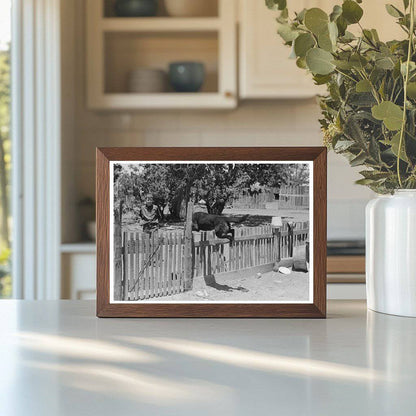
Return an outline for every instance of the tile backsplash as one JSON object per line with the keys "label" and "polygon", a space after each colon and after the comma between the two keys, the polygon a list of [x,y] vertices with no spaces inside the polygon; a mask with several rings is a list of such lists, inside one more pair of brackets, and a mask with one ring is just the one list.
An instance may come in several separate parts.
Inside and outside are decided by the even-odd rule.
{"label": "tile backsplash", "polygon": [[[95,192],[95,146],[108,146],[308,146],[321,145],[322,138],[318,123],[319,109],[314,100],[287,100],[289,101],[246,102],[234,111],[165,111],[114,113],[100,113],[84,110],[77,118],[75,130],[77,152],[75,166],[76,186],[78,197],[93,196]],[[342,157],[330,153],[328,161],[328,237],[333,238],[360,238],[364,236],[363,211],[366,202],[373,194],[364,187],[355,185],[354,181],[358,178],[357,169],[351,169],[348,164]]]}

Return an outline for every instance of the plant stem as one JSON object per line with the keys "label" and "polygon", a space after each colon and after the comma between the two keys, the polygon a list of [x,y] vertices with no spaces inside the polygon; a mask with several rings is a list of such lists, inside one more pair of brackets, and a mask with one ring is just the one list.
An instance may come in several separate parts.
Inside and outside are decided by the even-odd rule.
{"label": "plant stem", "polygon": [[347,74],[343,72],[337,68],[335,68],[335,71],[343,75],[351,80],[355,83],[357,83],[357,80]]}
{"label": "plant stem", "polygon": [[362,71],[361,69],[360,74],[363,78],[364,79],[368,81],[371,87],[372,94],[378,104],[380,104],[380,99],[379,99],[377,91],[374,86],[370,79],[365,71],[365,70],[362,66]]}
{"label": "plant stem", "polygon": [[406,70],[404,78],[404,88],[403,86],[404,94],[404,105],[402,121],[398,151],[397,160],[397,172],[398,180],[400,188],[403,188],[400,170],[400,158],[402,150],[404,136],[406,124],[407,93],[407,86],[409,78],[409,70],[413,47],[414,25],[414,6],[415,0],[410,0],[410,27],[409,34],[408,51],[406,63]]}

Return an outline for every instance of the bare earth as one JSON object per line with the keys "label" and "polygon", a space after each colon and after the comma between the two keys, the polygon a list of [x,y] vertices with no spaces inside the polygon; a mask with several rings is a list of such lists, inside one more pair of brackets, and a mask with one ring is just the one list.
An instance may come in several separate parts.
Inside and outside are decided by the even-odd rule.
{"label": "bare earth", "polygon": [[208,286],[202,278],[194,280],[194,286],[193,290],[179,294],[148,300],[143,300],[138,302],[160,302],[197,301],[201,302],[220,301],[230,302],[247,301],[253,302],[260,301],[309,301],[309,273],[293,272],[288,275],[272,271],[262,274],[239,278],[233,278],[231,282],[228,278],[207,278]]}

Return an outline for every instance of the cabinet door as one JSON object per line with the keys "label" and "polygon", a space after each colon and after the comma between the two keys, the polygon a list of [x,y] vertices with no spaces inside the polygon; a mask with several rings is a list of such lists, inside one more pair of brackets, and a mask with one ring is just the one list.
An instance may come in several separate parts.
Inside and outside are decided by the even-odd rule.
{"label": "cabinet door", "polygon": [[[290,49],[284,45],[280,37],[276,32],[277,26],[275,18],[279,13],[266,8],[264,0],[240,0],[239,4],[240,20],[240,50],[239,85],[241,98],[302,98],[314,96],[320,90],[314,84],[310,75],[296,66],[295,60],[289,59]],[[295,0],[290,2],[291,11],[299,11],[306,7],[321,6],[321,2],[308,0]]]}

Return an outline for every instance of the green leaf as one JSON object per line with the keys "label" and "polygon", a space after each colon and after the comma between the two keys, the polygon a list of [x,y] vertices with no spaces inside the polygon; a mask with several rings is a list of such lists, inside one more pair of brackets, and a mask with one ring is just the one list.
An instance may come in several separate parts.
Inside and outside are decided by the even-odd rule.
{"label": "green leaf", "polygon": [[295,20],[300,21],[298,22],[303,22],[304,20],[307,9],[304,8],[301,12],[297,13],[296,16]]}
{"label": "green leaf", "polygon": [[402,124],[403,112],[400,106],[397,105],[390,101],[384,101],[379,104],[372,107],[372,113],[373,117],[379,120],[383,121],[387,129],[394,131],[401,129]]}
{"label": "green leaf", "polygon": [[333,62],[337,68],[341,69],[342,70],[349,70],[353,67],[352,66],[349,61],[345,60],[334,60]]}
{"label": "green leaf", "polygon": [[365,134],[361,126],[362,124],[361,113],[355,113],[348,117],[348,118],[345,122],[344,132],[347,137],[359,145],[361,149],[367,148],[366,147],[367,142]]}
{"label": "green leaf", "polygon": [[350,161],[350,165],[353,167],[359,166],[365,163],[366,159],[367,159],[367,155],[363,152],[351,160]]}
{"label": "green leaf", "polygon": [[342,36],[340,40],[343,42],[348,43],[356,39],[356,36],[350,32],[348,31],[346,31],[343,36]]}
{"label": "green leaf", "polygon": [[377,67],[386,70],[393,70],[395,65],[395,63],[392,57],[381,57],[383,58],[376,59],[375,64]]}
{"label": "green leaf", "polygon": [[285,42],[290,42],[294,40],[298,37],[299,33],[298,31],[292,29],[292,27],[288,24],[278,24],[278,28],[277,31],[278,33],[282,38]]}
{"label": "green leaf", "polygon": [[377,30],[375,29],[371,29],[371,32],[373,36],[373,39],[377,42],[379,42],[380,41]]}
{"label": "green leaf", "polygon": [[351,24],[358,23],[363,15],[363,10],[355,1],[351,0],[345,0],[342,6],[343,11],[342,15],[346,20],[349,24]]}
{"label": "green leaf", "polygon": [[[400,66],[400,71],[403,77],[405,77],[406,73],[406,66],[407,66],[406,62],[402,62]],[[409,73],[411,73],[416,70],[416,66],[415,62],[411,61],[409,63]]]}
{"label": "green leaf", "polygon": [[296,63],[297,67],[298,67],[302,69],[307,69],[306,61],[305,57],[299,57],[296,61]]}
{"label": "green leaf", "polygon": [[330,73],[335,69],[335,65],[332,63],[333,59],[332,54],[326,51],[319,48],[313,48],[308,51],[306,55],[306,62],[309,69],[313,74],[326,75]]}
{"label": "green leaf", "polygon": [[276,19],[277,22],[281,24],[288,24],[288,8],[284,9]]}
{"label": "green leaf", "polygon": [[355,181],[355,184],[362,185],[366,185],[364,186],[372,184],[375,181],[372,179],[367,179],[363,178],[365,179],[360,179]]}
{"label": "green leaf", "polygon": [[404,16],[402,12],[394,6],[390,4],[386,4],[385,6],[388,13],[392,16],[396,18],[402,17]]}
{"label": "green leaf", "polygon": [[407,84],[407,97],[411,99],[416,100],[416,82],[411,82]]}
{"label": "green leaf", "polygon": [[331,22],[335,22],[342,14],[342,7],[338,5],[335,5],[333,8],[333,10],[329,17]]}
{"label": "green leaf", "polygon": [[330,38],[333,45],[336,46],[337,42],[338,32],[338,28],[336,24],[337,23],[331,22],[328,25],[328,29]]}
{"label": "green leaf", "polygon": [[363,79],[356,84],[356,91],[359,92],[371,92],[372,88],[372,86],[371,82],[365,79]]}
{"label": "green leaf", "polygon": [[381,172],[373,170],[368,170],[364,171],[358,172],[367,179],[378,180],[387,178],[392,175],[391,174],[390,172]]}
{"label": "green leaf", "polygon": [[381,158],[380,153],[380,149],[377,140],[372,136],[370,139],[369,148],[369,152],[371,156],[377,164],[380,162]]}
{"label": "green leaf", "polygon": [[385,91],[386,82],[385,84],[385,78],[383,78],[382,83],[381,83],[379,88],[378,91],[383,100],[387,99],[386,98]]}
{"label": "green leaf", "polygon": [[286,0],[265,0],[266,5],[269,9],[274,10],[283,10],[286,8],[287,4]]}
{"label": "green leaf", "polygon": [[323,85],[327,83],[331,80],[331,76],[329,75],[323,75],[315,74],[313,78],[314,80],[316,85]]}
{"label": "green leaf", "polygon": [[350,57],[349,61],[353,67],[358,69],[362,69],[366,66],[368,62],[365,57],[357,53],[355,53]]}
{"label": "green leaf", "polygon": [[366,108],[373,107],[376,103],[374,96],[370,93],[362,93],[352,92],[354,93],[350,93],[348,103],[349,105],[353,105],[362,108]]}
{"label": "green leaf", "polygon": [[[399,132],[393,136],[391,140],[391,141],[386,140],[380,141],[384,144],[388,146],[391,146],[391,150],[396,157],[398,157],[399,152],[400,138],[400,132]],[[401,151],[400,159],[406,162],[409,162],[404,150],[404,139],[403,141]]]}
{"label": "green leaf", "polygon": [[372,43],[374,42],[373,35],[371,31],[372,30],[364,29],[362,32],[364,36],[364,40],[368,42]]}
{"label": "green leaf", "polygon": [[322,9],[316,8],[312,8],[307,10],[305,16],[304,22],[306,27],[313,33],[316,35],[318,35],[327,31],[328,16]]}
{"label": "green leaf", "polygon": [[301,57],[305,57],[307,52],[312,48],[315,46],[315,41],[313,37],[310,33],[303,33],[297,37],[294,43],[294,50],[296,54],[296,56]]}
{"label": "green leaf", "polygon": [[409,6],[409,0],[403,0],[403,4],[405,9],[407,9]]}
{"label": "green leaf", "polygon": [[332,42],[328,32],[326,32],[318,35],[318,44],[320,48],[326,51],[331,52],[334,50],[334,45]]}
{"label": "green leaf", "polygon": [[355,142],[350,140],[338,140],[335,145],[334,148],[335,151],[339,153],[345,151],[355,144]]}
{"label": "green leaf", "polygon": [[345,18],[341,15],[336,21],[336,22],[340,36],[344,36],[345,35],[348,24]]}

